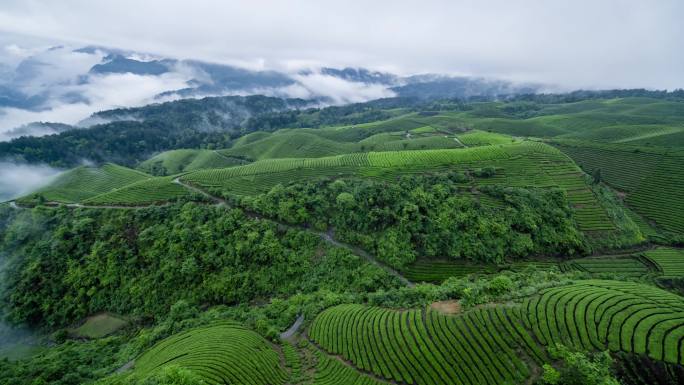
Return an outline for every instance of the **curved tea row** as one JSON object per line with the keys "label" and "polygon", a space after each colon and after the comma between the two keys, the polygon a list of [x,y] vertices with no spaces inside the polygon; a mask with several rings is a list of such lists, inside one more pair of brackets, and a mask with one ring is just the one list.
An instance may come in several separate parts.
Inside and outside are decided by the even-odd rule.
{"label": "curved tea row", "polygon": [[198,328],[176,334],[160,342],[141,356],[135,363],[135,374],[144,378],[169,365],[175,365],[192,371],[209,384],[283,385],[288,376],[281,366],[279,355],[264,338],[255,332],[233,323],[222,323]]}
{"label": "curved tea row", "polygon": [[522,350],[532,359],[542,363],[544,356],[528,333],[521,327],[521,323],[512,308],[500,306],[473,311],[458,317],[446,316],[434,311],[411,310],[401,311],[352,304],[338,306],[325,310],[315,319],[310,331],[311,338],[328,352],[339,355],[353,363],[357,367],[387,379],[410,384],[489,384],[518,383],[529,375],[530,370],[517,351]]}
{"label": "curved tea row", "polygon": [[542,343],[547,344],[559,343],[582,348],[630,352],[647,355],[654,359],[675,363],[683,363],[684,335],[684,302],[681,297],[654,287],[627,282],[607,281],[586,281],[575,284],[547,289],[542,294],[524,301],[524,321]]}

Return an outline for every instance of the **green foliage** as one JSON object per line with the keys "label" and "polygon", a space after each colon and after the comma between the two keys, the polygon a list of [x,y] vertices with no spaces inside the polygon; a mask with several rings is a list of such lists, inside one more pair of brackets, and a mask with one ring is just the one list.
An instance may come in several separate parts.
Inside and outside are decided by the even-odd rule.
{"label": "green foliage", "polygon": [[[13,385],[78,384],[193,385],[215,383],[293,383],[373,385],[392,381],[415,384],[485,384],[522,383],[543,367],[539,381],[550,384],[616,384],[610,373],[610,356],[593,351],[631,352],[640,360],[615,365],[636,379],[681,369],[684,310],[681,297],[647,285],[622,280],[649,282],[655,277],[673,291],[681,288],[681,249],[652,249],[640,254],[575,258],[590,251],[634,245],[649,240],[676,245],[682,231],[682,94],[635,90],[525,96],[506,102],[411,101],[397,98],[341,107],[301,110],[305,102],[259,97],[233,97],[186,101],[101,113],[106,120],[128,116],[140,121],[117,122],[42,138],[23,138],[0,144],[0,153],[21,160],[73,167],[84,159],[133,165],[152,154],[159,154],[138,166],[154,175],[171,175],[225,197],[250,211],[175,200],[204,200],[167,177],[156,177],[112,164],[73,168],[45,189],[22,202],[37,204],[53,201],[119,206],[172,202],[169,206],[132,209],[35,208],[23,211],[0,205],[0,311],[9,321],[41,328],[54,344],[16,362],[0,360],[0,383]],[[254,218],[253,211],[285,222],[313,228],[365,249],[412,280],[443,283],[403,286],[397,279],[346,250],[328,246],[317,234]],[[101,310],[125,314],[131,325],[96,340],[69,340],[69,328]],[[282,357],[271,343],[302,313],[309,334],[323,350],[282,345]],[[427,305],[442,300],[458,300],[461,314],[443,315]],[[541,142],[509,136],[550,137],[562,152]],[[137,356],[133,370],[109,376]],[[558,268],[553,256],[573,257]],[[105,329],[85,322],[83,330]],[[350,366],[325,353],[339,354]],[[648,357],[663,365],[643,364]],[[591,276],[616,280],[582,280]]]}
{"label": "green foliage", "polygon": [[327,248],[317,236],[299,231],[281,231],[274,223],[248,218],[242,211],[189,203],[133,210],[45,209],[23,210],[10,219],[0,241],[0,248],[12,254],[2,280],[3,285],[2,300],[8,316],[15,322],[53,326],[64,325],[101,311],[158,319],[167,313],[171,305],[182,299],[194,304],[228,304],[245,303],[258,298],[293,295],[298,292],[310,292],[323,288],[341,292],[359,292],[398,284],[384,272],[341,249]]}
{"label": "green foliage", "polygon": [[103,339],[85,342],[69,341],[46,350],[29,359],[12,362],[5,360],[0,360],[0,384],[23,385],[41,385],[45,384],[58,385],[79,385],[91,382],[108,374],[114,369],[118,363],[116,356],[121,346],[120,338],[111,337]]}
{"label": "green foliage", "polygon": [[579,351],[572,350],[562,345],[558,344],[556,346],[548,348],[552,359],[561,360],[561,366],[559,372],[545,365],[544,368],[543,380],[548,384],[569,385],[619,385],[620,383],[613,377],[611,372],[613,360],[608,352],[604,352],[589,354]]}
{"label": "green foliage", "polygon": [[508,276],[504,275],[498,275],[492,279],[489,283],[489,290],[495,295],[500,295],[509,291],[513,289],[513,281]]}
{"label": "green foliage", "polygon": [[352,154],[321,158],[275,159],[258,161],[248,165],[224,169],[202,170],[185,174],[181,178],[184,182],[210,189],[215,193],[228,197],[257,195],[268,191],[279,184],[288,184],[295,180],[300,182],[328,177],[335,178],[350,176],[389,181],[395,180],[401,176],[422,173],[446,171],[467,173],[476,177],[468,182],[470,186],[490,185],[528,187],[559,187],[567,192],[568,199],[575,209],[577,222],[582,231],[613,231],[615,227],[592,193],[578,168],[564,155],[550,146],[535,142],[522,142],[504,145],[479,147],[454,150],[435,150],[372,152],[365,154]]}
{"label": "green foliage", "polygon": [[609,250],[627,247],[637,245],[646,241],[646,238],[642,231],[643,226],[639,226],[634,219],[635,214],[631,215],[629,210],[612,189],[601,183],[591,185],[591,192],[595,198],[600,204],[607,216],[614,225],[614,231],[603,231],[588,235],[589,240],[595,250]]}
{"label": "green foliage", "polygon": [[547,363],[543,365],[542,382],[546,384],[553,385],[557,385],[560,383],[561,375],[554,367]]}
{"label": "green foliage", "polygon": [[169,365],[161,369],[160,373],[149,378],[145,383],[151,385],[203,385],[208,384],[203,379],[192,371],[175,365]]}
{"label": "green foliage", "polygon": [[465,177],[458,173],[431,176],[402,177],[399,181],[383,183],[350,179],[342,185],[337,182],[324,181],[273,188],[269,193],[242,201],[249,209],[286,222],[315,224],[318,228],[332,228],[340,238],[366,248],[386,263],[401,268],[415,261],[417,256],[428,258],[442,258],[490,263],[501,263],[505,257],[513,259],[538,253],[571,255],[586,252],[582,236],[574,225],[565,195],[558,190],[533,190],[492,187],[483,188],[481,192],[505,202],[501,208],[492,208],[478,204],[473,195],[461,191],[460,186]]}

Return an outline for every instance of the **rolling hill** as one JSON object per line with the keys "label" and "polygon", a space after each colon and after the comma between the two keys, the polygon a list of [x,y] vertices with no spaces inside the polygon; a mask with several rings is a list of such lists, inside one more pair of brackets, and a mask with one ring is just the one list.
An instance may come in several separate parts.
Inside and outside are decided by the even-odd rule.
{"label": "rolling hill", "polygon": [[[615,378],[628,385],[681,383],[684,376],[684,252],[681,248],[684,231],[684,161],[682,100],[665,97],[586,97],[538,95],[497,102],[438,101],[378,108],[360,105],[331,119],[327,109],[256,116],[274,123],[258,130],[245,129],[220,141],[159,152],[130,168],[104,162],[100,167],[79,166],[62,174],[49,185],[9,205],[0,205],[0,266],[6,271],[0,290],[0,309],[12,320],[49,331],[43,347],[19,362],[0,360],[0,381],[51,377],[95,385],[200,384],[426,385],[535,384],[554,377]],[[120,314],[119,325],[103,331],[91,321],[99,314]],[[364,119],[380,111],[376,121]]]}

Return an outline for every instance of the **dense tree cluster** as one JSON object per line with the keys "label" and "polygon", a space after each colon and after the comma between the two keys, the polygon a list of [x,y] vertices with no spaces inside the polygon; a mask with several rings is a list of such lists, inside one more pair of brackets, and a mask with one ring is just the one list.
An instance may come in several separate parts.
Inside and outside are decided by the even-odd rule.
{"label": "dense tree cluster", "polygon": [[342,249],[328,249],[318,236],[299,231],[279,229],[277,225],[269,221],[250,219],[237,209],[189,203],[139,210],[100,210],[38,209],[23,211],[3,228],[0,249],[11,252],[3,279],[2,301],[8,318],[17,323],[24,322],[31,325],[62,326],[93,313],[106,310],[151,319],[164,316],[172,304],[181,299],[190,303],[207,305],[249,303],[255,299],[289,295],[321,289],[362,292],[397,283],[384,272]]}
{"label": "dense tree cluster", "polygon": [[[390,265],[400,268],[412,262],[418,257],[455,259],[494,263],[537,254],[575,256],[587,251],[583,237],[575,225],[564,191],[556,190],[532,190],[517,188],[487,187],[475,192],[463,188],[467,178],[464,174],[451,173],[431,176],[405,176],[393,183],[362,180],[328,180],[275,187],[270,191],[255,198],[246,198],[241,202],[251,210],[291,223],[306,224],[322,230],[332,228],[337,237],[365,248]],[[480,196],[499,202],[498,208],[480,204]]]}

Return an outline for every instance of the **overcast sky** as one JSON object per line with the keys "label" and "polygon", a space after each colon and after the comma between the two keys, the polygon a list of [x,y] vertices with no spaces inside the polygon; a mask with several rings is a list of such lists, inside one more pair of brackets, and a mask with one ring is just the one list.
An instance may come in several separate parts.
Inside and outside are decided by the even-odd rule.
{"label": "overcast sky", "polygon": [[309,65],[360,66],[406,73],[439,72],[501,77],[516,80],[545,82],[572,88],[622,87],[675,88],[684,87],[684,1],[678,0],[595,0],[551,1],[547,0],[457,1],[452,0],[390,1],[379,0],[347,1],[304,0],[296,1],[119,0],[114,1],[74,0],[3,0],[0,6],[0,33],[35,42],[27,37],[81,44],[94,44],[182,58],[193,58],[259,68],[289,69]]}

